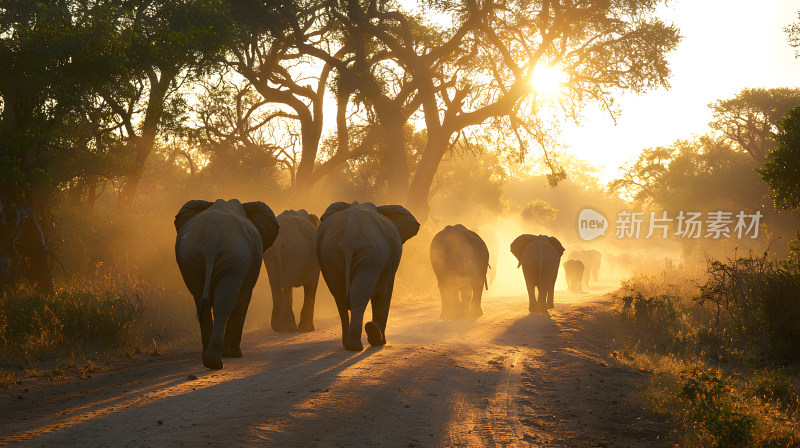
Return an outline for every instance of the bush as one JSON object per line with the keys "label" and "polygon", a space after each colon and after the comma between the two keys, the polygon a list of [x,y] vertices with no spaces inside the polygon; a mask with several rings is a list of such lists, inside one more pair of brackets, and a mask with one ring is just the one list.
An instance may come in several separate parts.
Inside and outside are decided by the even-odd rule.
{"label": "bush", "polygon": [[765,359],[773,358],[786,359],[800,357],[800,269],[796,263],[769,261],[765,253],[762,257],[744,257],[725,261],[712,261],[708,269],[708,279],[700,288],[700,295],[695,300],[701,305],[711,305],[717,312],[712,324],[715,331],[737,345],[744,347],[746,351]]}
{"label": "bush", "polygon": [[680,396],[686,403],[687,416],[691,421],[701,426],[700,430],[706,433],[703,438],[713,440],[713,447],[747,447],[752,445],[754,438],[753,429],[757,420],[756,418],[737,411],[734,404],[728,395],[729,391],[726,381],[713,373],[696,369],[684,372],[685,381],[681,389]]}
{"label": "bush", "polygon": [[31,362],[92,344],[111,347],[129,342],[135,321],[142,311],[141,300],[134,294],[118,290],[76,289],[61,289],[50,296],[40,292],[22,289],[7,294],[0,298],[0,349],[6,358],[17,358],[21,361]]}

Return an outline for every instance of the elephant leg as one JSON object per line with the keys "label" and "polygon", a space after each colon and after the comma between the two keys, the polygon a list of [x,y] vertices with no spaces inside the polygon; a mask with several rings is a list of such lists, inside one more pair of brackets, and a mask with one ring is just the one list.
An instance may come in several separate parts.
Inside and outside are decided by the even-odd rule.
{"label": "elephant leg", "polygon": [[441,282],[439,287],[442,300],[442,311],[441,309],[440,319],[445,320],[453,319],[455,316],[457,307],[457,303],[459,299],[457,289],[447,282]]}
{"label": "elephant leg", "polygon": [[314,281],[303,286],[304,298],[303,306],[300,315],[300,322],[297,329],[304,332],[313,331],[315,330],[313,323],[316,293],[318,285],[319,278],[318,274]]}
{"label": "elephant leg", "polygon": [[373,296],[371,301],[372,307],[373,321],[365,323],[365,331],[368,337],[368,342],[373,346],[380,346],[386,344],[385,332],[388,320],[388,316],[393,289],[393,281],[388,286],[378,293]]}
{"label": "elephant leg", "polygon": [[228,320],[223,339],[223,344],[222,357],[241,358],[242,354],[240,346],[244,323],[246,315],[252,295],[252,289],[242,293]]}
{"label": "elephant leg", "polygon": [[538,291],[536,307],[538,312],[545,312],[547,308],[547,298],[549,290],[548,287],[540,284],[537,289]]}
{"label": "elephant leg", "polygon": [[479,317],[483,315],[482,307],[481,307],[483,288],[483,281],[479,285],[473,288],[472,297],[469,307],[468,315],[472,317]]}
{"label": "elephant leg", "polygon": [[361,340],[363,321],[363,316],[370,298],[374,291],[380,272],[373,269],[366,269],[356,273],[352,279],[350,287],[350,324],[345,337],[344,344],[345,349],[352,351],[360,351],[364,349]]}
{"label": "elephant leg", "polygon": [[273,301],[273,308],[271,318],[271,326],[274,331],[281,332],[297,332],[297,327],[292,308],[292,287],[282,287],[279,281],[276,281],[276,286],[272,288],[272,282],[271,286]]}
{"label": "elephant leg", "polygon": [[[199,317],[198,315],[200,325],[202,346],[202,354],[206,353],[211,335],[213,322],[210,304],[206,304],[200,312]],[[201,302],[199,297],[195,299],[197,303]]]}
{"label": "elephant leg", "polygon": [[203,364],[210,369],[220,369],[223,367],[222,356],[222,344],[225,331],[229,317],[237,303],[238,296],[241,289],[242,281],[239,279],[226,279],[220,279],[214,287],[213,320],[213,325],[208,346],[203,356]]}
{"label": "elephant leg", "polygon": [[460,300],[458,304],[458,317],[461,318],[465,317],[469,315],[469,311],[472,298],[472,288],[462,288],[460,291]]}
{"label": "elephant leg", "polygon": [[554,309],[554,287],[551,287],[550,289],[546,291],[546,298],[545,302],[546,309]]}

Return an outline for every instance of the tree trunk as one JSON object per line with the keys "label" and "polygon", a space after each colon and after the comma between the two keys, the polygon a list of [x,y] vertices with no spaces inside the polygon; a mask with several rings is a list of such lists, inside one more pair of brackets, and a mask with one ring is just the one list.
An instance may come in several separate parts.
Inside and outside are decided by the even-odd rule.
{"label": "tree trunk", "polygon": [[427,219],[430,209],[428,202],[431,187],[441,161],[447,148],[447,140],[441,130],[436,130],[432,132],[429,129],[428,138],[424,151],[409,188],[407,203],[410,210],[420,223],[424,223]]}

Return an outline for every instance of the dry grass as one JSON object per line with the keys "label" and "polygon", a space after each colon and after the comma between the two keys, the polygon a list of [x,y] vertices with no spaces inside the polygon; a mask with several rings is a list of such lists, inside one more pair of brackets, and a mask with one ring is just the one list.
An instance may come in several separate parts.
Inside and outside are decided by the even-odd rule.
{"label": "dry grass", "polygon": [[[769,314],[776,290],[782,295],[792,292],[796,272],[789,265],[772,265],[764,258],[749,258],[710,263],[706,275],[698,275],[698,270],[667,263],[661,273],[654,275],[637,274],[623,283],[623,288],[617,293],[619,301],[618,315],[627,330],[624,338],[620,340],[620,359],[634,367],[653,373],[653,378],[641,392],[641,397],[651,410],[672,420],[678,429],[675,433],[683,446],[716,447],[754,446],[763,447],[800,447],[800,387],[797,345],[792,352],[786,342],[792,337],[784,334]],[[793,305],[781,300],[782,311]]]}

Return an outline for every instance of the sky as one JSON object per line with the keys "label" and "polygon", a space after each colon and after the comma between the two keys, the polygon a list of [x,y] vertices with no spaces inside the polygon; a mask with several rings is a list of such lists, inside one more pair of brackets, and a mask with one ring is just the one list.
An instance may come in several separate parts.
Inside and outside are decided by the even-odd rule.
{"label": "sky", "polygon": [[705,134],[712,117],[708,104],[720,99],[732,98],[744,88],[800,87],[800,60],[794,57],[794,49],[788,45],[784,26],[798,21],[797,12],[800,8],[799,0],[763,0],[759,2],[740,0],[671,0],[658,14],[665,22],[676,24],[684,38],[669,58],[672,74],[669,91],[663,89],[638,96],[630,94],[617,99],[622,111],[616,126],[606,114],[597,110],[588,110],[580,127],[570,125],[564,127],[562,139],[569,147],[563,151],[605,168],[599,173],[604,181],[614,180],[620,165],[636,158],[643,149],[668,145],[679,139]]}

